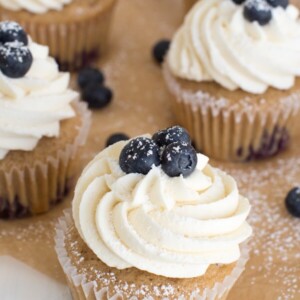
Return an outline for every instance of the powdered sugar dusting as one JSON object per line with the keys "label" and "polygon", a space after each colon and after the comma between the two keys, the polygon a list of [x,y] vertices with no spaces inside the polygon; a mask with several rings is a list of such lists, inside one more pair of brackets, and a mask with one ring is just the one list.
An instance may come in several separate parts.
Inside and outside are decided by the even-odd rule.
{"label": "powdered sugar dusting", "polygon": [[247,6],[249,8],[254,8],[258,11],[268,11],[270,10],[270,6],[268,4],[265,0],[247,0],[245,6]]}
{"label": "powdered sugar dusting", "polygon": [[[261,284],[262,278],[263,277],[264,282],[271,282],[274,295],[267,299],[299,299],[300,295],[300,280],[298,276],[299,272],[300,264],[290,265],[291,261],[300,261],[299,244],[300,246],[300,220],[290,216],[286,210],[284,204],[284,200],[288,191],[295,186],[300,186],[300,156],[288,157],[288,152],[277,159],[258,163],[253,165],[227,165],[228,172],[233,175],[238,182],[241,193],[249,198],[252,208],[249,218],[249,223],[253,226],[254,230],[253,237],[250,241],[250,246],[252,249],[251,258],[247,266],[248,271],[251,276],[247,276],[253,286]],[[218,165],[224,169],[224,164],[219,164]],[[276,289],[276,284],[281,287]]]}
{"label": "powdered sugar dusting", "polygon": [[0,30],[4,32],[9,32],[15,36],[17,36],[18,32],[22,31],[23,29],[18,23],[10,21],[2,21],[0,25]]}

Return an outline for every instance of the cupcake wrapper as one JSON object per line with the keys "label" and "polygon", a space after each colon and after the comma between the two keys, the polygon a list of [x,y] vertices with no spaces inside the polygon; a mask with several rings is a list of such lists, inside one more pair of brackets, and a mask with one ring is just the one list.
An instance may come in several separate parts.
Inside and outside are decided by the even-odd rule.
{"label": "cupcake wrapper", "polygon": [[293,124],[298,118],[300,111],[300,92],[292,94],[282,99],[276,103],[271,103],[267,106],[265,102],[261,100],[261,104],[254,106],[251,102],[246,99],[241,99],[240,103],[231,106],[226,99],[217,99],[206,93],[199,91],[195,93],[182,89],[168,69],[165,63],[164,68],[164,76],[168,87],[172,95],[172,108],[179,123],[188,129],[198,150],[203,152],[216,159],[234,161],[245,161],[272,156],[287,147],[290,138],[294,133],[294,128]]}
{"label": "cupcake wrapper", "polygon": [[[90,18],[86,18],[74,19],[72,22],[68,21],[61,23],[40,22],[37,20],[26,19],[15,17],[14,21],[20,23],[31,36],[33,40],[41,44],[49,46],[51,56],[56,58],[60,66],[61,70],[76,70],[87,64],[98,57],[100,53],[104,53],[106,48],[109,29],[113,11],[114,5],[116,1],[112,0],[107,2],[104,6],[98,13],[94,13]],[[10,20],[11,18],[9,12],[0,12],[0,20]]]}
{"label": "cupcake wrapper", "polygon": [[[108,295],[107,290],[105,287],[97,291],[96,288],[96,283],[87,281],[85,276],[78,273],[77,269],[72,264],[65,247],[65,236],[68,231],[74,224],[70,208],[64,212],[64,216],[59,219],[57,225],[56,224],[55,248],[59,261],[67,278],[67,281],[73,296],[73,300],[105,300],[128,299],[128,298],[119,293],[114,295]],[[241,274],[242,273],[249,258],[249,249],[245,242],[241,248],[241,256],[231,274],[226,277],[223,282],[217,283],[210,289],[205,289],[201,295],[196,292],[191,295],[189,299],[206,300],[225,300],[230,290]],[[138,298],[132,296],[129,300],[134,300]],[[164,297],[164,300],[168,300],[168,297]],[[151,298],[143,298],[146,299],[153,299]]]}
{"label": "cupcake wrapper", "polygon": [[74,105],[77,112],[81,117],[82,122],[77,135],[72,144],[67,144],[64,148],[57,151],[55,155],[49,156],[41,162],[37,159],[33,165],[25,165],[21,170],[13,165],[9,171],[0,169],[0,181],[3,188],[2,194],[5,195],[5,200],[0,198],[0,211],[3,218],[9,218],[20,217],[27,214],[36,214],[48,211],[51,205],[61,200],[68,190],[70,182],[69,182],[73,175],[73,159],[78,151],[78,147],[85,143],[90,124],[90,114],[85,103],[76,101]]}

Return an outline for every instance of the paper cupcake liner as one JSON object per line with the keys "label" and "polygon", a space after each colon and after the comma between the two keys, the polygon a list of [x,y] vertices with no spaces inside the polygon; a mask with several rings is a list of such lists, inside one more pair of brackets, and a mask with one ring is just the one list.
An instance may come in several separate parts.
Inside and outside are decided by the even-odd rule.
{"label": "paper cupcake liner", "polygon": [[90,114],[85,103],[76,101],[74,105],[76,112],[81,116],[81,125],[71,144],[66,144],[63,149],[58,149],[54,155],[46,157],[41,160],[37,159],[33,164],[26,164],[19,168],[17,164],[12,165],[9,170],[4,170],[0,169],[0,182],[1,186],[0,205],[0,218],[10,218],[21,217],[28,214],[37,214],[47,212],[53,203],[59,202],[63,198],[70,187],[70,181],[74,174],[74,159],[78,151],[78,147],[85,143],[89,129],[90,123]]}
{"label": "paper cupcake liner", "polygon": [[241,99],[240,103],[230,105],[226,99],[217,99],[212,95],[199,91],[194,93],[188,90],[184,90],[169,71],[165,63],[164,68],[164,75],[168,88],[172,95],[172,109],[179,123],[187,129],[190,133],[197,149],[202,152],[216,159],[234,161],[245,161],[268,157],[274,155],[287,147],[290,137],[294,135],[294,122],[298,119],[300,112],[300,92],[291,94],[275,103],[271,103],[267,106],[263,100],[260,105],[253,106],[249,100],[245,99]]}
{"label": "paper cupcake liner", "polygon": [[[138,299],[136,296],[130,297],[123,295],[120,293],[113,295],[108,295],[108,290],[104,287],[101,289],[96,289],[96,283],[87,280],[85,275],[79,273],[75,266],[73,265],[65,247],[65,238],[66,234],[73,225],[74,227],[74,222],[72,218],[71,210],[69,209],[64,212],[64,216],[59,219],[56,226],[55,247],[58,259],[67,278],[67,281],[73,296],[73,300],[106,300],[127,299],[134,300]],[[212,288],[205,289],[201,295],[196,290],[190,297],[190,299],[205,300],[225,300],[230,290],[242,273],[249,258],[249,248],[245,242],[241,247],[241,256],[231,274],[225,277],[224,281],[216,283]],[[143,297],[143,299],[153,299],[158,298],[153,294],[153,298],[149,297]],[[163,300],[168,300],[168,297],[164,297]]]}
{"label": "paper cupcake liner", "polygon": [[[49,46],[51,56],[56,58],[60,66],[61,70],[76,70],[96,59],[99,55],[104,53],[107,47],[107,41],[114,5],[117,0],[107,0],[101,9],[87,17],[77,18],[63,22],[47,22],[44,20],[40,21],[34,18],[23,18],[14,13],[13,15],[14,21],[20,23],[31,36],[34,41],[41,44]],[[8,10],[0,11],[0,20],[11,20],[12,18]]]}

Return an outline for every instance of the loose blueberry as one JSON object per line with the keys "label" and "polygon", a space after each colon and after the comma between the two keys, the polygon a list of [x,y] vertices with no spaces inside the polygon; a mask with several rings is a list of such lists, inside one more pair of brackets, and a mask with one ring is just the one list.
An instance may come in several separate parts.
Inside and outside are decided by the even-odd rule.
{"label": "loose blueberry", "polygon": [[245,2],[245,0],[232,0],[235,4],[239,5]]}
{"label": "loose blueberry", "polygon": [[248,21],[253,22],[257,21],[262,26],[267,24],[271,21],[272,17],[272,12],[270,7],[265,0],[247,0],[244,7],[244,11],[243,12],[244,16]]}
{"label": "loose blueberry", "polygon": [[18,42],[12,42],[0,46],[0,69],[2,73],[11,78],[20,78],[24,76],[29,70],[33,62],[33,58],[31,53],[28,47],[24,46]]}
{"label": "loose blueberry", "polygon": [[130,141],[122,150],[119,159],[119,163],[122,170],[127,174],[132,173],[138,173],[146,175],[150,171],[153,166],[158,166],[160,163],[159,148],[151,139],[143,137],[139,137]]}
{"label": "loose blueberry", "polygon": [[129,139],[129,136],[123,133],[117,133],[110,135],[107,140],[106,143],[106,147],[107,147],[116,143],[120,141],[124,141]]}
{"label": "loose blueberry", "polygon": [[89,84],[83,91],[82,96],[83,100],[87,102],[90,109],[98,109],[102,108],[106,106],[112,101],[113,95],[112,91],[108,88],[97,84]]}
{"label": "loose blueberry", "polygon": [[289,0],[267,0],[268,3],[273,7],[279,7],[279,6],[283,8],[286,8],[289,4]]}
{"label": "loose blueberry", "polygon": [[97,84],[102,85],[104,81],[104,76],[102,72],[98,69],[90,67],[88,67],[83,69],[79,72],[77,81],[80,88],[82,89],[86,88],[89,84]]}
{"label": "loose blueberry", "polygon": [[285,203],[286,207],[290,214],[296,217],[300,218],[300,187],[296,187],[292,189],[291,189],[287,195],[285,201]]}
{"label": "loose blueberry", "polygon": [[157,63],[161,64],[164,60],[164,58],[166,54],[167,53],[170,46],[170,41],[165,39],[157,42],[154,46],[152,50],[152,54]]}
{"label": "loose blueberry", "polygon": [[157,145],[161,147],[166,146],[172,143],[176,142],[191,143],[191,140],[189,135],[187,131],[182,127],[178,126],[174,126],[168,128],[164,130],[161,130],[154,134],[152,138],[156,143]]}
{"label": "loose blueberry", "polygon": [[14,42],[16,41],[24,44],[22,45],[28,45],[28,38],[26,33],[24,30],[18,23],[10,21],[2,21],[4,22],[0,22],[0,43],[4,44],[8,42]]}
{"label": "loose blueberry", "polygon": [[185,177],[189,176],[193,172],[196,167],[197,163],[197,154],[195,150],[191,145],[186,143],[175,142],[168,145],[163,152],[161,159],[161,165],[163,170],[168,176],[172,177],[176,177],[182,175]]}

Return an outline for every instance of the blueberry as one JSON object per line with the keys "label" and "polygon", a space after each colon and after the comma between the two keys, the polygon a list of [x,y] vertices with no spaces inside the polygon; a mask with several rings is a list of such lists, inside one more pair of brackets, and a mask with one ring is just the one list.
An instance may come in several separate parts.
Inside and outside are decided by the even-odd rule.
{"label": "blueberry", "polygon": [[267,3],[265,0],[247,0],[245,4],[243,13],[245,18],[249,21],[252,22],[256,21],[262,26],[267,24],[271,21],[272,17],[272,13],[271,8]]}
{"label": "blueberry", "polygon": [[11,78],[20,78],[24,76],[29,70],[32,64],[33,60],[32,54],[28,48],[21,43],[17,42],[12,42],[0,46],[0,69],[2,73]]}
{"label": "blueberry", "polygon": [[110,135],[107,140],[106,143],[106,147],[107,147],[116,143],[120,141],[124,141],[129,139],[129,136],[123,133],[117,133]]}
{"label": "blueberry", "polygon": [[296,187],[292,189],[291,189],[287,195],[285,201],[285,203],[286,207],[290,214],[296,217],[300,218],[300,187]]}
{"label": "blueberry", "polygon": [[178,142],[191,143],[191,140],[189,135],[187,131],[182,127],[178,126],[174,126],[163,130],[161,130],[154,134],[152,138],[156,143],[157,145],[161,147],[166,146],[174,142]]}
{"label": "blueberry", "polygon": [[182,175],[185,177],[189,176],[193,172],[196,167],[197,163],[197,154],[195,150],[191,145],[186,143],[175,142],[168,145],[164,150],[161,159],[161,165],[163,170],[168,176],[172,177],[176,177]]}
{"label": "blueberry", "polygon": [[165,39],[158,41],[154,46],[152,50],[152,54],[157,63],[161,64],[164,60],[164,58],[166,54],[167,53],[170,46],[170,41]]}
{"label": "blueberry", "polygon": [[232,0],[235,4],[239,5],[245,2],[245,0]]}
{"label": "blueberry", "polygon": [[289,4],[289,0],[267,0],[268,3],[273,7],[279,7],[279,6],[283,8],[286,8]]}
{"label": "blueberry", "polygon": [[106,106],[112,101],[113,95],[112,91],[108,88],[97,84],[89,84],[83,91],[82,96],[83,100],[87,102],[89,107],[90,108],[94,109],[98,109],[102,108]]}
{"label": "blueberry", "polygon": [[0,22],[0,43],[4,44],[8,42],[13,42],[17,41],[21,43],[26,46],[27,44],[28,46],[28,38],[26,33],[24,30],[18,23],[10,21],[2,21],[4,22]]}
{"label": "blueberry", "polygon": [[132,173],[138,173],[146,175],[150,171],[153,166],[158,166],[160,163],[159,148],[151,139],[143,137],[139,137],[132,140],[125,146],[121,152],[119,159],[119,163],[122,170],[127,174]]}
{"label": "blueberry", "polygon": [[77,81],[80,88],[83,89],[89,85],[90,84],[97,84],[102,85],[104,81],[104,76],[102,72],[98,69],[96,68],[88,67],[83,69],[79,72]]}

